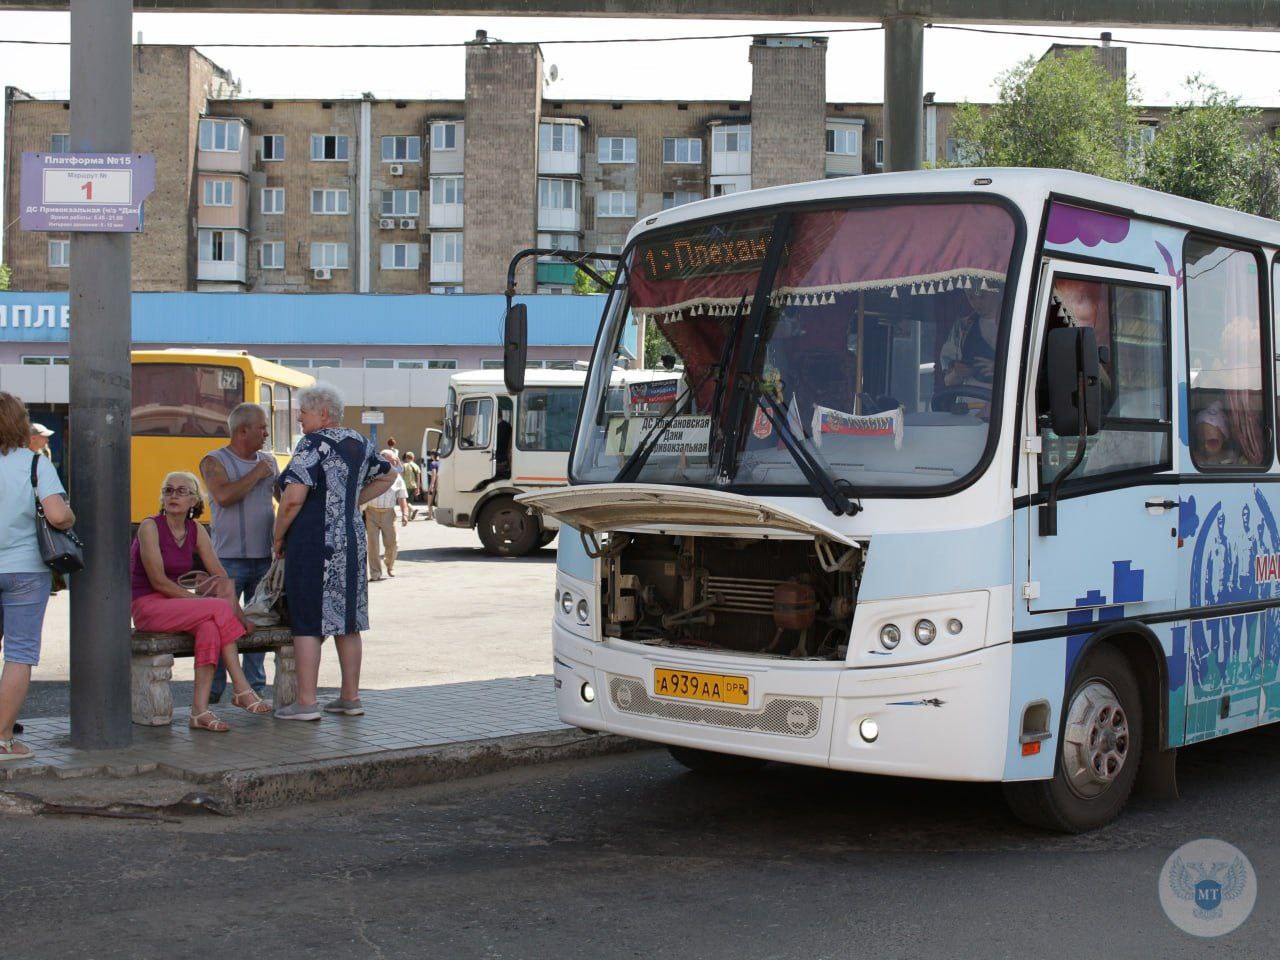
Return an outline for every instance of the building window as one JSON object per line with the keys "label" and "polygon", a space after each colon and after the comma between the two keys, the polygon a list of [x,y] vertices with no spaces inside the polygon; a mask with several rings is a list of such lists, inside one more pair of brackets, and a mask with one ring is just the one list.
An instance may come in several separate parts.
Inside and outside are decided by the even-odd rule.
{"label": "building window", "polygon": [[663,138],[663,162],[673,164],[700,164],[702,160],[702,141],[697,138]]}
{"label": "building window", "polygon": [[538,182],[539,186],[539,203],[540,207],[551,209],[564,209],[575,210],[580,208],[580,189],[581,185],[578,181],[547,178],[540,178]]}
{"label": "building window", "polygon": [[311,213],[321,215],[344,215],[349,213],[349,191],[345,189],[312,189],[311,194]]}
{"label": "building window", "polygon": [[22,365],[33,365],[52,366],[59,365],[64,366],[69,365],[69,356],[45,356],[23,355],[20,361]]}
{"label": "building window", "polygon": [[273,241],[271,242],[263,242],[260,248],[260,268],[266,270],[284,270],[284,245],[282,241]]}
{"label": "building window", "polygon": [[337,358],[309,358],[283,357],[269,361],[294,369],[315,369],[323,367],[342,367],[341,360]]}
{"label": "building window", "polygon": [[504,365],[504,360],[500,359],[485,359],[481,361],[481,369],[503,369]]}
{"label": "building window", "polygon": [[55,134],[51,136],[50,153],[66,153],[70,152],[70,138],[69,134]]}
{"label": "building window", "polygon": [[237,258],[237,235],[234,231],[226,230],[199,230],[199,260],[209,262],[235,262]]}
{"label": "building window", "polygon": [[554,122],[542,122],[540,126],[540,151],[545,152],[551,152],[577,155],[578,150],[577,125],[572,123]]}
{"label": "building window", "polygon": [[602,191],[596,197],[596,217],[635,217],[635,193],[626,191]]}
{"label": "building window", "polygon": [[722,125],[713,128],[713,152],[720,153],[749,153],[751,146],[751,129],[749,125]]}
{"label": "building window", "polygon": [[285,137],[281,135],[266,135],[261,138],[260,148],[261,160],[277,162],[285,160]]}
{"label": "building window", "polygon": [[860,154],[860,137],[857,128],[847,127],[827,128],[826,133],[826,153],[854,156]]}
{"label": "building window", "polygon": [[48,246],[48,267],[53,268],[67,268],[70,264],[70,240],[50,240]]}
{"label": "building window", "polygon": [[430,295],[454,295],[463,293],[463,287],[459,285],[434,285],[429,288]]}
{"label": "building window", "polygon": [[717,197],[729,195],[738,192],[738,184],[731,182],[720,182],[712,184],[712,196]]}
{"label": "building window", "polygon": [[703,199],[702,193],[698,191],[675,191],[671,192],[663,192],[662,209],[668,209],[688,203]]}
{"label": "building window", "polygon": [[234,201],[234,180],[205,180],[203,184],[203,202],[205,206],[231,206]]}
{"label": "building window", "polygon": [[457,360],[390,359],[384,358],[366,358],[363,363],[365,369],[408,369],[412,370],[431,369],[457,369]]}
{"label": "building window", "polygon": [[283,188],[264,188],[261,192],[261,211],[264,215],[283,214],[285,210],[285,192]]}
{"label": "building window", "polygon": [[420,262],[420,245],[416,243],[387,243],[381,245],[381,253],[380,262],[382,270],[417,270]]}
{"label": "building window", "polygon": [[349,140],[348,136],[326,135],[313,135],[311,137],[311,160],[316,161],[347,161],[349,157]]}
{"label": "building window", "polygon": [[874,141],[874,165],[877,167],[884,167],[884,144],[885,142],[883,138],[876,138]]}
{"label": "building window", "polygon": [[325,268],[334,269],[348,269],[348,245],[344,243],[310,243],[310,264],[313,269]]}
{"label": "building window", "polygon": [[439,151],[453,150],[457,149],[457,123],[436,123],[431,126],[432,150]]}
{"label": "building window", "polygon": [[381,216],[386,217],[418,217],[420,208],[420,193],[415,190],[383,190],[381,194]]}
{"label": "building window", "polygon": [[432,177],[430,182],[431,198],[430,202],[434,205],[462,204],[464,200],[464,178],[460,176],[453,176],[449,177]]}
{"label": "building window", "polygon": [[[581,245],[577,235],[573,233],[544,233],[537,233],[537,246],[542,249],[577,251]],[[545,262],[565,262],[554,256],[543,255],[538,259]]]}
{"label": "building window", "polygon": [[243,123],[237,120],[224,120],[202,119],[199,126],[199,148],[206,151],[237,152],[240,148]]}
{"label": "building window", "polygon": [[636,139],[629,137],[603,137],[598,139],[598,163],[636,163]]}
{"label": "building window", "polygon": [[421,162],[421,139],[416,136],[383,136],[381,140],[382,162]]}
{"label": "building window", "polygon": [[463,260],[463,235],[459,233],[438,233],[431,236],[431,258],[433,264],[461,264]]}
{"label": "building window", "polygon": [[424,362],[426,369],[449,369],[456,370],[458,367],[458,361],[455,359],[430,359]]}

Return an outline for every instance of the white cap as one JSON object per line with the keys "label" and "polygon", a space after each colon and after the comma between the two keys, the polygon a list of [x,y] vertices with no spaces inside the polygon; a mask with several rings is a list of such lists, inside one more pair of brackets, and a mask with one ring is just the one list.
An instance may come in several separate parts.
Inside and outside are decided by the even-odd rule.
{"label": "white cap", "polygon": [[33,422],[30,427],[30,432],[33,436],[37,434],[44,437],[49,437],[53,436],[55,432],[42,424]]}

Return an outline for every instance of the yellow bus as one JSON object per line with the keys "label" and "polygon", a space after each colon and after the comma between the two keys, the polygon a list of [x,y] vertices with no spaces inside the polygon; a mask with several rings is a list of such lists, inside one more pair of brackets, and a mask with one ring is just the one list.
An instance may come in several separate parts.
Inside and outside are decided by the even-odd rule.
{"label": "yellow bus", "polygon": [[206,454],[228,443],[227,416],[241,402],[257,402],[267,411],[270,431],[268,446],[283,468],[300,432],[295,422],[297,390],[314,383],[314,378],[303,372],[251,356],[245,351],[185,349],[169,349],[132,352],[132,433],[131,522],[135,525],[158,511],[158,491],[167,472],[183,469],[199,475],[198,465]]}

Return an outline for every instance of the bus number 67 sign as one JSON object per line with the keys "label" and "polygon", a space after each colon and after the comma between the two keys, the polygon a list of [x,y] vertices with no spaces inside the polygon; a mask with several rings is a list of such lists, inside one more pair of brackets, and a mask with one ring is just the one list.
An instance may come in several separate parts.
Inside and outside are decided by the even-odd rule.
{"label": "bus number 67 sign", "polygon": [[53,232],[142,232],[142,204],[155,187],[155,159],[153,154],[123,154],[23,153],[20,188],[20,228],[27,231]]}

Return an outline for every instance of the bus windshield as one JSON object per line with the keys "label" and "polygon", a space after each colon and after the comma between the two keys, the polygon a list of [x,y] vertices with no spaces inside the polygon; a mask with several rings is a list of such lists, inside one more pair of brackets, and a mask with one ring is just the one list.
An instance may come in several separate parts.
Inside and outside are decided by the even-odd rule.
{"label": "bus windshield", "polygon": [[[995,202],[968,199],[802,209],[695,222],[637,239],[625,258],[596,354],[573,461],[576,482],[611,482],[662,418],[673,415],[639,469],[632,460],[628,477],[641,482],[808,488],[795,451],[780,436],[785,429],[830,475],[859,489],[950,486],[976,469],[989,440],[993,391],[1001,385],[1000,327],[1018,230],[1012,214]],[[628,384],[620,406],[608,396],[610,370],[635,350],[629,338],[647,339],[658,355],[653,378]]]}

